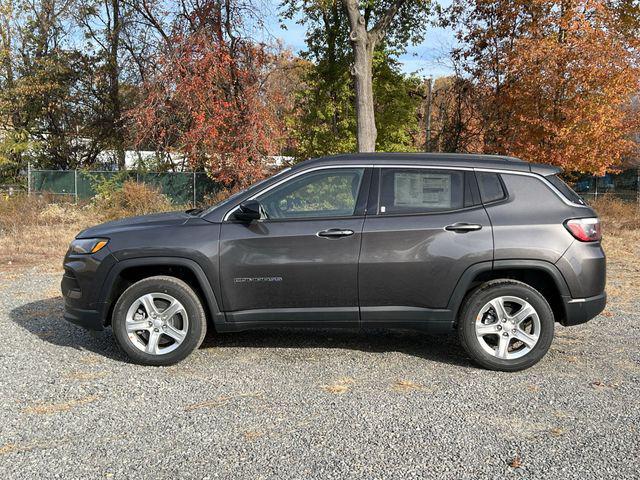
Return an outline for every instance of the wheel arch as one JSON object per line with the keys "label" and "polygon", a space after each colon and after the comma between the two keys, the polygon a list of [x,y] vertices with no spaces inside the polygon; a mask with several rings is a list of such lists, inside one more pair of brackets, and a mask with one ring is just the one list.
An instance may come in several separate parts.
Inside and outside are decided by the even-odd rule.
{"label": "wheel arch", "polygon": [[110,322],[112,312],[117,300],[127,287],[140,280],[159,275],[166,275],[178,278],[186,282],[195,292],[203,303],[204,309],[210,326],[215,328],[215,325],[224,320],[224,315],[221,311],[214,291],[209,280],[201,266],[194,260],[182,257],[141,257],[120,261],[113,266],[102,285],[99,298],[103,299],[103,305],[101,311],[103,323],[106,327]]}
{"label": "wheel arch", "polygon": [[525,260],[515,259],[513,260],[500,260],[492,262],[484,262],[473,265],[467,268],[460,279],[449,301],[448,309],[451,310],[456,323],[459,312],[466,296],[478,286],[487,281],[506,278],[520,281],[536,289],[547,299],[554,314],[555,322],[563,322],[567,314],[563,297],[569,297],[570,295],[566,281],[556,266],[549,262],[538,260]]}

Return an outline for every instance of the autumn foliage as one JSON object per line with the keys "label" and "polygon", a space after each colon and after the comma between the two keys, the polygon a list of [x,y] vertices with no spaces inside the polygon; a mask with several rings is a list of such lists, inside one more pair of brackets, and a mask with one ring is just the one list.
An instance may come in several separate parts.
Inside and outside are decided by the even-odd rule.
{"label": "autumn foliage", "polygon": [[144,100],[130,113],[137,146],[152,145],[154,149],[177,152],[187,157],[194,168],[203,168],[214,178],[233,187],[246,186],[264,175],[264,156],[273,153],[281,137],[282,125],[273,106],[278,103],[277,92],[272,89],[269,98],[264,97],[264,83],[270,57],[263,47],[249,42],[237,42],[232,45],[221,36],[202,31],[176,38],[172,49],[161,57],[157,74],[144,85]]}
{"label": "autumn foliage", "polygon": [[459,37],[462,47],[457,53],[457,58],[474,81],[477,111],[483,126],[482,151],[516,156],[527,160],[554,164],[571,171],[602,173],[634,154],[637,146],[632,137],[640,129],[640,117],[631,110],[631,100],[640,89],[640,70],[637,40],[622,33],[607,2],[600,0],[477,0],[468,2],[459,2],[461,27]]}

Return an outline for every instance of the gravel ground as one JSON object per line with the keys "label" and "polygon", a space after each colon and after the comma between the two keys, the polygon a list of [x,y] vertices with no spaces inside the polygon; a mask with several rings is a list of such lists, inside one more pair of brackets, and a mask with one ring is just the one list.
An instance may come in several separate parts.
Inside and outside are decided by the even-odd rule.
{"label": "gravel ground", "polygon": [[436,337],[402,332],[298,331],[249,332],[208,338],[202,348],[181,364],[164,369],[130,365],[116,347],[109,331],[93,335],[63,321],[58,275],[33,271],[4,273],[0,279],[0,478],[456,478],[640,478],[640,332],[638,315],[614,306],[587,325],[566,329],[559,326],[550,352],[541,363],[524,373],[506,374],[485,371],[472,366],[453,337]]}

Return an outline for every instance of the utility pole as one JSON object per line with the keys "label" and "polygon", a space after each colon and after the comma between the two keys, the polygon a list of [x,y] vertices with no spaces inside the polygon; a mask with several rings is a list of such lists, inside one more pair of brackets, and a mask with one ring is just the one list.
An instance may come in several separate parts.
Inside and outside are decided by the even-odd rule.
{"label": "utility pole", "polygon": [[426,79],[427,86],[426,105],[425,123],[426,125],[425,149],[426,153],[431,151],[431,120],[432,98],[432,86],[433,80],[431,76]]}

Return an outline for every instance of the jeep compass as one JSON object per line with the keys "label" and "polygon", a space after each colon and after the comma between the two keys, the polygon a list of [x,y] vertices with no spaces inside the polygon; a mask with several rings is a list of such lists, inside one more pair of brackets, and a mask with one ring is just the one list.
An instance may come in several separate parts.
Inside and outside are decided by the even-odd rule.
{"label": "jeep compass", "polygon": [[149,215],[106,223],[81,232],[71,244],[65,258],[62,285],[66,319],[94,331],[111,327],[115,340],[132,361],[148,365],[169,365],[181,361],[200,345],[208,328],[218,333],[277,327],[350,328],[402,328],[438,333],[456,332],[470,358],[487,369],[517,371],[537,363],[550,348],[556,322],[566,326],[580,324],[599,314],[605,306],[605,256],[601,246],[600,224],[594,211],[558,177],[561,169],[508,157],[454,154],[395,154],[373,153],[331,156],[299,163],[205,210]]}

